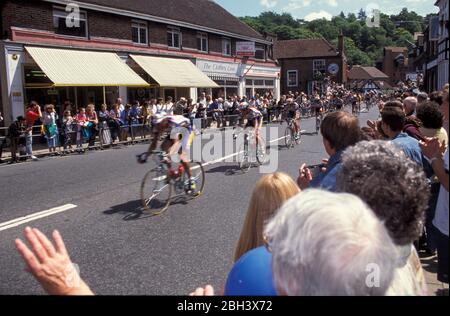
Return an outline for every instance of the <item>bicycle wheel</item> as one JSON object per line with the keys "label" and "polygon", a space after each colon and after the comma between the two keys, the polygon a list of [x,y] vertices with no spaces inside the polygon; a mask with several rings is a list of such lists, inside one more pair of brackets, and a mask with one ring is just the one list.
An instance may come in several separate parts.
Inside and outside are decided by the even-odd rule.
{"label": "bicycle wheel", "polygon": [[168,181],[167,172],[159,168],[157,168],[152,170],[147,173],[142,181],[141,186],[141,199],[144,210],[149,212],[155,215],[159,215],[168,209],[171,200],[172,190],[172,184]]}
{"label": "bicycle wheel", "polygon": [[299,127],[299,131],[296,139],[295,140],[296,144],[299,145],[301,144],[302,134],[300,129]]}
{"label": "bicycle wheel", "polygon": [[258,137],[258,146],[256,146],[256,158],[259,164],[262,165],[265,163],[266,163],[266,156],[267,158],[266,151],[266,144],[264,140],[260,137]]}
{"label": "bicycle wheel", "polygon": [[205,172],[203,167],[201,163],[197,162],[191,162],[190,167],[191,167],[192,177],[195,183],[195,189],[190,194],[191,196],[195,198],[203,194],[205,183]]}
{"label": "bicycle wheel", "polygon": [[294,140],[293,132],[292,128],[288,127],[287,127],[285,131],[285,144],[288,149],[293,147],[293,138]]}
{"label": "bicycle wheel", "polygon": [[248,140],[246,140],[245,143],[240,146],[238,153],[238,159],[239,167],[244,173],[248,172],[251,166],[251,164],[249,154],[249,147]]}

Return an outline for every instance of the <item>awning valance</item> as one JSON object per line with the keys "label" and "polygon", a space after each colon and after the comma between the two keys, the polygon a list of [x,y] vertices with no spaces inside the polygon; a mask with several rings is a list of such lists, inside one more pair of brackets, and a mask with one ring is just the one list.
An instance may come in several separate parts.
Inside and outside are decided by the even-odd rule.
{"label": "awning valance", "polygon": [[129,56],[155,80],[161,87],[182,88],[215,88],[219,87],[218,85],[196,67],[190,60],[147,56],[131,55]]}
{"label": "awning valance", "polygon": [[144,80],[122,61],[118,55],[108,52],[99,52],[49,48],[35,47],[26,47],[27,51],[42,70],[54,84],[54,86],[118,86],[141,87],[149,86],[149,84]]}

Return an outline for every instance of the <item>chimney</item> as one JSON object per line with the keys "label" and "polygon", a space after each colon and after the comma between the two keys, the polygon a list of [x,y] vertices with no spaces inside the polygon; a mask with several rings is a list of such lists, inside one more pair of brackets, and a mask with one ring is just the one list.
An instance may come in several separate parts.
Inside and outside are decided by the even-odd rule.
{"label": "chimney", "polygon": [[341,56],[344,54],[344,36],[341,29],[338,39],[338,51]]}

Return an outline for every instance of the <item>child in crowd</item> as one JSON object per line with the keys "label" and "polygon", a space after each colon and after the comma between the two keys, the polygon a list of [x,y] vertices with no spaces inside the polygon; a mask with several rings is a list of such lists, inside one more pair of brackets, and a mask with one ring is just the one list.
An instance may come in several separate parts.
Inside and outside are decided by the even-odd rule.
{"label": "child in crowd", "polygon": [[62,121],[62,142],[64,147],[64,151],[65,153],[69,147],[70,152],[72,152],[72,133],[74,132],[73,127],[74,120],[72,116],[71,115],[71,111],[69,110],[65,110],[64,115]]}

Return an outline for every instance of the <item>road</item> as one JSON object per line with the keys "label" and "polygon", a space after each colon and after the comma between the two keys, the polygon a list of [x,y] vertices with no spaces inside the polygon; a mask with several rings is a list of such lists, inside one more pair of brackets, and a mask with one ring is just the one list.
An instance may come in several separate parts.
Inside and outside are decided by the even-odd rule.
{"label": "road", "polygon": [[[168,211],[159,217],[151,217],[140,211],[139,184],[150,165],[138,165],[134,157],[147,149],[146,143],[125,148],[91,152],[84,155],[41,159],[36,162],[0,167],[0,294],[44,294],[38,284],[24,269],[24,265],[13,245],[14,239],[22,236],[22,232],[26,225],[31,225],[40,229],[49,236],[54,228],[60,231],[65,241],[73,262],[79,266],[81,275],[95,293],[105,295],[184,295],[199,286],[211,283],[221,292],[232,264],[233,251],[240,231],[254,184],[262,175],[257,168],[252,168],[249,173],[243,174],[238,171],[235,163],[218,162],[207,167],[205,194],[196,200],[172,205]],[[316,164],[326,156],[320,135],[307,134],[302,137],[302,144],[293,149],[287,150],[280,146],[278,153],[278,169],[295,177],[300,163]],[[38,218],[15,227],[4,223],[25,216],[69,204],[68,210]],[[271,125],[277,133],[268,134],[267,139],[274,140],[284,135],[285,126]],[[301,121],[301,129],[312,132],[315,128],[314,119]],[[364,113],[359,116],[362,123],[377,116],[375,109],[368,113]],[[278,141],[270,143],[274,150],[278,149]],[[224,140],[228,147],[232,140]],[[224,134],[217,132],[216,137]]]}

